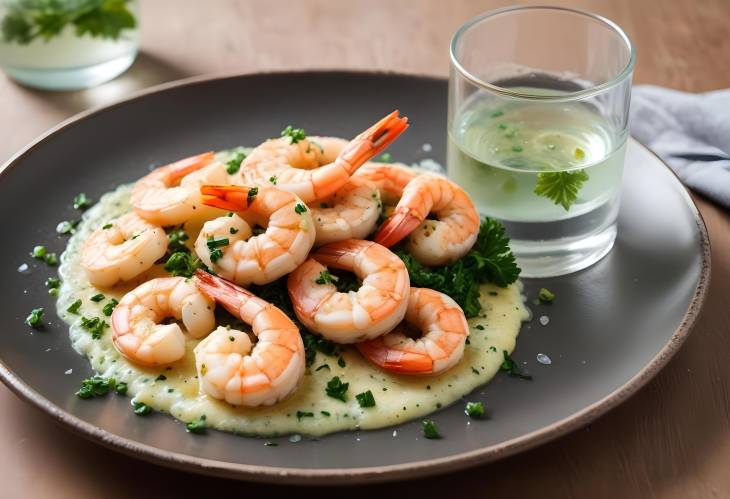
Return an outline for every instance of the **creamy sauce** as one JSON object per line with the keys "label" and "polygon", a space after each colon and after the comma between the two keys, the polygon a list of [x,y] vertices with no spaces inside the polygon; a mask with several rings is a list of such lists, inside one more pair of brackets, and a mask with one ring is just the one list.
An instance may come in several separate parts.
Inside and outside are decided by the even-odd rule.
{"label": "creamy sauce", "polygon": [[[110,326],[98,340],[81,327],[81,317],[99,317],[111,322],[101,311],[110,298],[120,299],[128,291],[149,278],[167,275],[159,265],[132,282],[109,289],[97,289],[89,284],[80,265],[80,248],[91,232],[130,210],[129,199],[132,186],[126,185],[103,196],[98,204],[87,211],[61,259],[60,274],[63,281],[57,304],[59,314],[70,326],[70,336],[74,349],[88,358],[93,368],[101,375],[128,383],[128,392],[136,402],[142,402],[156,410],[166,412],[183,421],[193,421],[205,414],[207,427],[243,434],[270,435],[293,433],[320,435],[342,430],[382,428],[424,416],[450,404],[487,382],[497,373],[503,360],[503,351],[513,352],[522,321],[527,320],[530,315],[522,300],[520,282],[503,289],[488,284],[481,287],[482,316],[469,320],[471,332],[464,356],[457,366],[441,375],[433,377],[412,377],[387,373],[368,363],[354,347],[344,347],[342,355],[345,365],[341,368],[336,357],[319,353],[295,394],[277,405],[263,408],[244,408],[232,406],[199,393],[193,353],[198,340],[187,338],[187,357],[166,368],[150,369],[133,364],[120,355],[113,346]],[[346,402],[326,396],[325,388],[334,375],[349,385]],[[354,395],[372,390],[377,405],[361,409]],[[77,298],[83,300],[78,316],[66,311]],[[105,300],[93,302],[90,298],[99,293],[104,294]],[[312,413],[311,417],[297,417],[297,411]],[[197,234],[187,231],[192,242]]]}

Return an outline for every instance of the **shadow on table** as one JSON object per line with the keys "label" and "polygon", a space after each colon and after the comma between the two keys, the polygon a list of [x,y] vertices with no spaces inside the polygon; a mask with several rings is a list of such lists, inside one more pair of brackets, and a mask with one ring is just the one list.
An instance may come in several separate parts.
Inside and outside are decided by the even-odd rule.
{"label": "shadow on table", "polygon": [[121,99],[139,90],[162,83],[192,76],[190,72],[175,66],[164,60],[142,51],[138,55],[132,66],[124,73],[115,79],[96,87],[83,90],[66,92],[47,91],[23,87],[24,91],[70,115],[95,107],[108,104]]}

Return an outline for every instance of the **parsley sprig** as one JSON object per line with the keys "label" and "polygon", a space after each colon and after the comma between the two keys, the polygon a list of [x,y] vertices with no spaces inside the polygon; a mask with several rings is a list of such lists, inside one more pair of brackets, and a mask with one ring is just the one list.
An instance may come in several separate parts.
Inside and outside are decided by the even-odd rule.
{"label": "parsley sprig", "polygon": [[551,172],[538,173],[537,178],[537,183],[533,193],[551,199],[556,205],[560,205],[567,211],[576,200],[579,191],[585,182],[590,178],[584,169],[575,171]]}

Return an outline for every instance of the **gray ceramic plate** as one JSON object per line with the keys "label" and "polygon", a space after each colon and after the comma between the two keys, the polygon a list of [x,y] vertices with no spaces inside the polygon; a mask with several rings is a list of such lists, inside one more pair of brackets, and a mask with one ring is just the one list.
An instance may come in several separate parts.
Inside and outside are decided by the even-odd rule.
{"label": "gray ceramic plate", "polygon": [[[545,328],[535,321],[523,327],[514,358],[535,376],[531,382],[499,375],[490,384],[467,397],[483,401],[489,409],[490,420],[467,423],[461,402],[432,415],[445,438],[436,441],[422,439],[418,421],[387,430],[343,433],[294,443],[280,437],[278,447],[264,447],[262,440],[211,431],[205,436],[188,435],[180,423],[161,413],[142,419],[132,413],[128,398],[117,396],[85,401],[74,396],[80,380],[91,373],[86,361],[71,350],[66,326],[55,317],[53,300],[48,296],[43,282],[52,271],[29,258],[28,251],[39,242],[62,252],[65,240],[53,231],[58,221],[76,216],[70,199],[81,190],[94,197],[143,175],[151,163],[160,164],[204,150],[258,143],[290,124],[303,127],[312,134],[350,136],[395,107],[410,117],[412,126],[390,150],[394,157],[409,162],[431,157],[443,163],[445,155],[446,81],[388,74],[332,72],[266,74],[197,80],[167,85],[112,106],[85,113],[57,127],[12,159],[0,175],[0,212],[7,237],[0,248],[2,266],[0,358],[0,376],[12,390],[71,429],[102,444],[140,458],[191,471],[263,481],[334,484],[403,478],[453,470],[503,457],[547,441],[589,422],[636,391],[666,363],[687,335],[700,306],[709,274],[709,247],[705,227],[688,194],[676,178],[655,156],[634,141],[629,143],[618,239],[614,250],[593,268],[562,278],[525,281],[528,297],[543,285],[555,291],[558,297],[553,307],[533,306],[536,316],[547,314],[551,320]],[[36,306],[46,307],[48,324],[43,331],[31,332],[22,320]],[[551,356],[552,366],[536,363],[538,352]],[[28,274],[15,270],[23,263],[31,264]],[[428,153],[422,149],[426,142],[434,148]]]}

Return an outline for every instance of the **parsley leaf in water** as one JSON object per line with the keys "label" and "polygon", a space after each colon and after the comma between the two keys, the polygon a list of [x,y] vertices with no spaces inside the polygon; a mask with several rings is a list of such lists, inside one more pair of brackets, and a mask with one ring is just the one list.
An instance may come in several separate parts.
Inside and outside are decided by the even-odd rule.
{"label": "parsley leaf in water", "polygon": [[589,177],[585,170],[578,170],[574,171],[552,172],[537,173],[537,183],[533,193],[551,200],[557,205],[561,205],[567,212],[577,198],[578,192]]}
{"label": "parsley leaf in water", "polygon": [[505,234],[504,227],[498,222],[486,217],[481,224],[477,240],[470,252],[458,261],[441,267],[426,267],[419,263],[407,252],[397,252],[398,256],[403,260],[409,272],[412,286],[431,288],[449,295],[461,306],[467,317],[473,317],[479,314],[481,307],[479,300],[479,285],[486,282],[491,282],[499,286],[504,287],[516,281],[521,272],[509,247],[509,239]]}

